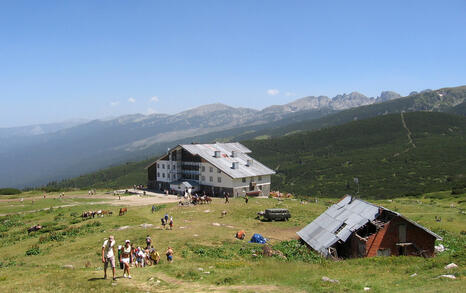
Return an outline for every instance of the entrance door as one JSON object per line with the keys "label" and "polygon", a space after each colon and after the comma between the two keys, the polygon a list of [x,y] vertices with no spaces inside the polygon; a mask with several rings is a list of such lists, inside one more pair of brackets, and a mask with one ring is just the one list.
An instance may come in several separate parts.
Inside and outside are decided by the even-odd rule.
{"label": "entrance door", "polygon": [[402,243],[406,242],[406,225],[404,224],[402,224],[398,226],[399,234],[399,240],[398,242]]}

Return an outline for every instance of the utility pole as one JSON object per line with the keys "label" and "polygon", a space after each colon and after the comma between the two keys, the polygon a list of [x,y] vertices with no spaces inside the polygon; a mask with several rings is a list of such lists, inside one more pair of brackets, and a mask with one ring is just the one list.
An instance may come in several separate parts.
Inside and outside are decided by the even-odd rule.
{"label": "utility pole", "polygon": [[354,179],[354,182],[357,186],[357,190],[356,195],[360,194],[359,193],[359,180],[356,176]]}

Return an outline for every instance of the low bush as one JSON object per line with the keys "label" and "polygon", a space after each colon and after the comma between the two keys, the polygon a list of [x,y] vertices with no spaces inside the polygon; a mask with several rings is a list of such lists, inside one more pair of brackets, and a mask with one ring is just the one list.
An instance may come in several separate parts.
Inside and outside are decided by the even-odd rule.
{"label": "low bush", "polygon": [[41,252],[40,247],[38,245],[34,245],[30,247],[26,252],[26,256],[35,255],[39,255]]}
{"label": "low bush", "polygon": [[288,261],[300,261],[312,263],[321,263],[325,260],[322,257],[314,252],[305,245],[300,243],[298,240],[292,240],[288,241],[283,241],[279,243],[274,245],[273,248],[282,252]]}
{"label": "low bush", "polygon": [[20,190],[13,188],[0,188],[0,195],[15,195],[23,193]]}

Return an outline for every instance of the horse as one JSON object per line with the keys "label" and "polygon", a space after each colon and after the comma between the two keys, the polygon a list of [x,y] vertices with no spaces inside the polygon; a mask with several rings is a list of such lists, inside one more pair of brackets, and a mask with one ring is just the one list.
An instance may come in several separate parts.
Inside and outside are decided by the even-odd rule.
{"label": "horse", "polygon": [[39,224],[36,225],[31,227],[27,229],[28,234],[32,232],[38,231],[38,230],[42,229],[42,226]]}
{"label": "horse", "polygon": [[119,216],[121,216],[127,213],[127,208],[120,208],[119,212]]}

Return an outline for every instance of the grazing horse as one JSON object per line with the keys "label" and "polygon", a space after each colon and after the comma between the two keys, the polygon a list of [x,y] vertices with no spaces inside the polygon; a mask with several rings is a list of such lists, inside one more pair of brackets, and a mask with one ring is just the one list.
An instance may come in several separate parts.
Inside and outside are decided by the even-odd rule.
{"label": "grazing horse", "polygon": [[127,213],[127,208],[120,208],[119,212],[119,216],[121,216]]}
{"label": "grazing horse", "polygon": [[38,230],[42,229],[42,226],[39,224],[36,225],[31,227],[27,229],[28,234],[32,232],[38,231]]}
{"label": "grazing horse", "polygon": [[212,200],[209,196],[205,196],[205,203],[209,203],[209,205],[212,201]]}

